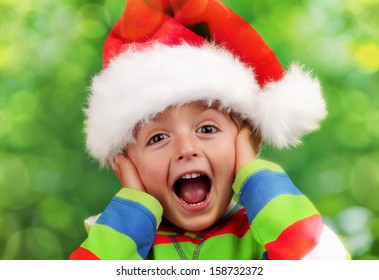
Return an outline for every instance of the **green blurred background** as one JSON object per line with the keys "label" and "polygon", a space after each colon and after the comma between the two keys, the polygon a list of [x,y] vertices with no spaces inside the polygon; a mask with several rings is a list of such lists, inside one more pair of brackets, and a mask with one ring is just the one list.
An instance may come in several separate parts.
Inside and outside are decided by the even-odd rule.
{"label": "green blurred background", "polygon": [[[84,152],[83,111],[91,77],[101,69],[101,49],[106,34],[120,15],[125,4],[124,0],[91,1],[87,0],[0,0],[0,259],[67,259],[69,255],[86,237],[83,219],[102,211],[119,187],[118,182],[109,170],[100,170],[97,164]],[[286,68],[293,60],[309,66],[322,82],[324,93],[328,103],[329,115],[321,130],[305,137],[303,146],[280,152],[264,146],[261,157],[275,161],[282,165],[299,188],[308,195],[322,213],[325,220],[343,239],[354,259],[379,259],[379,85],[379,0],[289,0],[285,1],[263,0],[224,0],[227,4],[255,26],[272,48]]]}

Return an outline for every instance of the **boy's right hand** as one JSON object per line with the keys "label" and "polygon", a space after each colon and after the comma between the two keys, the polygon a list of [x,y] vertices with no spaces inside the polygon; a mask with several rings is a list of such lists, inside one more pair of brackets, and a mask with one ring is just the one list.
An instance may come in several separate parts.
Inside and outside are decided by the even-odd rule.
{"label": "boy's right hand", "polygon": [[262,141],[260,134],[256,131],[252,131],[251,125],[244,124],[240,130],[236,138],[236,158],[235,175],[237,175],[241,168],[252,161],[256,159],[261,146]]}
{"label": "boy's right hand", "polygon": [[123,154],[118,154],[115,158],[112,165],[112,170],[119,180],[123,188],[129,188],[145,192],[147,192],[141,180],[138,172],[132,161],[126,156]]}

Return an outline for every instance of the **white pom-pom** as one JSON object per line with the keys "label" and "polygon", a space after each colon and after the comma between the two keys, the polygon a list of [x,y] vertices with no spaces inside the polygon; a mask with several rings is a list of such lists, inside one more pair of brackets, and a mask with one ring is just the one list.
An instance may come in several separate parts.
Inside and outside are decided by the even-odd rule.
{"label": "white pom-pom", "polygon": [[325,101],[322,95],[319,81],[315,78],[311,77],[310,73],[303,70],[303,68],[297,65],[292,65],[286,75],[279,81],[266,84],[262,91],[256,96],[252,118],[256,126],[260,128],[264,140],[275,147],[282,148],[298,145],[301,141],[302,136],[318,129],[321,120],[325,118],[327,114]]}

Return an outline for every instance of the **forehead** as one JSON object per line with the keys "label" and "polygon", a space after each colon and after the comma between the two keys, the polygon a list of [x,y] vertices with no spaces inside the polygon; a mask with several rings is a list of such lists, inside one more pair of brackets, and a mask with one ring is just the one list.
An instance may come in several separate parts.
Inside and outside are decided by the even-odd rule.
{"label": "forehead", "polygon": [[220,114],[225,116],[229,116],[229,111],[223,108],[216,102],[208,104],[208,103],[201,101],[197,101],[195,102],[187,103],[185,104],[167,107],[164,111],[159,113],[153,117],[141,123],[139,127],[147,124],[153,121],[158,121],[166,119],[170,119],[176,115],[180,115],[185,112],[188,113],[193,113],[198,114],[202,112],[207,111],[213,112],[216,114]]}
{"label": "forehead", "polygon": [[230,112],[226,108],[222,108],[218,102],[209,103],[202,101],[197,101],[180,105],[167,107],[164,111],[159,113],[153,117],[140,122],[135,128],[134,135],[142,128],[148,125],[153,123],[160,122],[169,121],[174,118],[180,120],[180,116],[184,113],[192,113],[196,115],[200,114],[206,111],[208,113],[217,115],[221,115],[229,119],[231,116]]}
{"label": "forehead", "polygon": [[225,114],[225,112],[221,110],[216,106],[207,104],[199,101],[200,102],[192,102],[190,103],[177,106],[171,106],[169,107],[164,111],[156,115],[152,120],[156,120],[168,117],[171,115],[180,114],[184,112],[191,113],[199,113],[208,110],[216,111],[214,113]]}

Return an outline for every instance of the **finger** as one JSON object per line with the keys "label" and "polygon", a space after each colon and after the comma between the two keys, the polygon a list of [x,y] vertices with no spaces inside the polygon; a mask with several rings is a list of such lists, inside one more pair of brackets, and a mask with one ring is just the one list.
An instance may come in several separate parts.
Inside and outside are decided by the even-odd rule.
{"label": "finger", "polygon": [[236,139],[236,159],[235,174],[237,174],[241,168],[247,164],[255,159],[256,159],[256,154],[252,140],[252,134],[251,127],[248,125],[244,125],[239,132]]}

